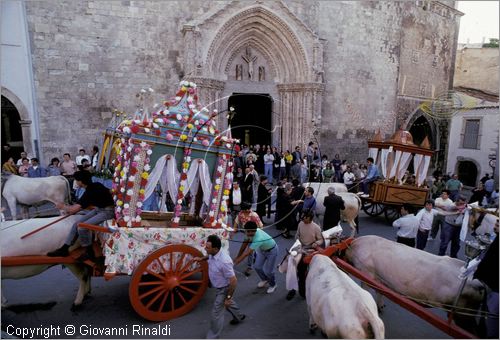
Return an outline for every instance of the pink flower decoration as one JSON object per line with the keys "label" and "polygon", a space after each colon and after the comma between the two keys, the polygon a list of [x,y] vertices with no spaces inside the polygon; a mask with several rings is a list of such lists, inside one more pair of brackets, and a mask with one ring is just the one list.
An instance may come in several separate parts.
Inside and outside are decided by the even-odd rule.
{"label": "pink flower decoration", "polygon": [[141,149],[139,147],[135,147],[137,148],[134,148],[134,152],[136,153],[140,153]]}
{"label": "pink flower decoration", "polygon": [[206,147],[210,146],[209,145],[209,141],[206,139],[202,141],[202,145]]}
{"label": "pink flower decoration", "polygon": [[142,211],[141,209],[136,209],[136,214],[139,215],[143,212]]}
{"label": "pink flower decoration", "polygon": [[194,93],[194,89],[193,88],[189,88],[188,91],[191,95],[192,94]]}
{"label": "pink flower decoration", "polygon": [[166,138],[169,142],[170,141],[173,139],[173,135],[169,133],[167,133]]}
{"label": "pink flower decoration", "polygon": [[134,169],[135,168],[138,166],[138,163],[134,161],[134,162],[131,163],[131,165]]}

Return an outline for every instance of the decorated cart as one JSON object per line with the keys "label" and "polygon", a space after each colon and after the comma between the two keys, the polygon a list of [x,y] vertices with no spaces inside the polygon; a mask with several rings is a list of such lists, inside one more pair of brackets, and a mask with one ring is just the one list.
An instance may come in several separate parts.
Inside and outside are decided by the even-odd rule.
{"label": "decorated cart", "polygon": [[[417,208],[423,207],[427,198],[429,197],[429,189],[426,185],[426,180],[431,158],[434,152],[430,148],[430,144],[426,136],[421,145],[414,145],[412,136],[408,131],[404,131],[400,129],[394,133],[390,140],[383,141],[379,131],[375,136],[373,140],[368,141],[369,153],[369,157],[374,158],[374,163],[380,166],[381,172],[383,179],[371,183],[369,197],[361,196],[363,203],[363,209],[369,216],[377,216],[383,213],[388,221],[392,221],[399,216],[399,210],[402,204],[407,203]],[[413,183],[403,182],[403,179],[412,161],[415,175],[415,179]]]}
{"label": "decorated cart", "polygon": [[[86,261],[95,274],[110,279],[118,275],[130,275],[129,296],[134,310],[143,318],[154,321],[162,321],[180,316],[190,311],[201,299],[208,285],[208,268],[206,262],[193,261],[194,257],[201,256],[207,237],[213,233],[221,237],[223,249],[228,247],[229,229],[227,225],[227,202],[232,183],[232,156],[235,145],[229,130],[222,133],[216,129],[216,111],[211,112],[198,104],[196,85],[190,82],[182,81],[176,96],[150,114],[147,107],[143,107],[136,112],[133,117],[117,114],[105,132],[101,150],[101,161],[114,168],[112,191],[115,207],[115,219],[109,221],[103,226],[80,223],[79,227],[97,231],[94,250],[101,261]],[[34,264],[74,263],[80,249],[65,258],[41,256],[2,258],[2,266],[14,266]],[[162,195],[158,202],[153,199],[159,191]]]}

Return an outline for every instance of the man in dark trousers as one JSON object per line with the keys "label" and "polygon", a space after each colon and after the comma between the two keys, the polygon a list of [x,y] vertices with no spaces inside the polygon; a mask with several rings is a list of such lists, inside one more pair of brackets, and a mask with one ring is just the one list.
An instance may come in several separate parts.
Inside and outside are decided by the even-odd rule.
{"label": "man in dark trousers", "polygon": [[207,239],[205,247],[207,255],[203,257],[196,257],[192,259],[198,262],[206,260],[208,261],[209,278],[212,285],[216,290],[215,299],[211,313],[210,327],[206,337],[208,339],[220,338],[223,329],[225,309],[232,315],[231,325],[237,325],[247,317],[241,312],[240,308],[233,298],[237,285],[237,279],[234,272],[233,266],[233,262],[227,251],[222,249],[222,243],[220,238],[216,235],[210,235]]}
{"label": "man in dark trousers", "polygon": [[266,188],[266,184],[268,183],[268,177],[266,176],[260,176],[260,182],[258,187],[257,198],[257,207],[256,211],[262,222],[263,220],[263,216],[266,215],[266,206],[271,197],[270,192],[271,194],[271,190]]}
{"label": "man in dark trousers", "polygon": [[340,211],[345,209],[344,201],[341,197],[335,194],[335,187],[329,187],[327,193],[328,191],[328,196],[324,200],[323,205],[326,207],[324,216],[323,225],[323,232],[333,227],[337,226],[340,220],[340,216],[341,212]]}
{"label": "man in dark trousers", "polygon": [[254,179],[254,177],[249,167],[245,168],[245,176],[243,182],[242,193],[243,197],[243,201],[249,202],[253,202],[253,186],[252,186]]}
{"label": "man in dark trousers", "polygon": [[[56,207],[69,213],[73,214],[81,211],[82,216],[75,221],[67,238],[64,245],[60,248],[47,254],[47,256],[57,257],[62,256],[68,256],[69,252],[69,248],[76,240],[77,234],[80,238],[80,242],[82,247],[86,248],[86,252],[81,255],[77,260],[82,262],[94,258],[94,254],[92,250],[92,232],[88,229],[82,228],[78,228],[78,224],[84,222],[90,224],[97,225],[105,221],[114,217],[114,202],[110,190],[100,183],[96,183],[92,182],[92,176],[90,172],[86,171],[79,171],[74,174],[74,179],[79,186],[85,189],[85,191],[77,204],[71,205],[66,205],[63,203],[58,203]],[[83,210],[90,206],[94,206],[93,210]]]}

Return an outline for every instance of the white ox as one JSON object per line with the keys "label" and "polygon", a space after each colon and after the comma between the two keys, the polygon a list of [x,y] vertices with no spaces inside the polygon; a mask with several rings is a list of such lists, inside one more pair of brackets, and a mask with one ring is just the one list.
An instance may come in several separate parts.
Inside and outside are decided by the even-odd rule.
{"label": "white ox", "polygon": [[309,186],[314,189],[314,196],[317,202],[315,212],[317,216],[323,218],[325,213],[324,198],[328,196],[328,188],[333,187],[335,188],[335,193],[344,200],[345,210],[341,210],[341,219],[347,222],[351,228],[351,236],[355,236],[356,232],[357,223],[356,221],[362,205],[360,198],[355,194],[347,192],[347,187],[341,183],[318,183],[314,182],[304,184],[305,187]]}
{"label": "white ox", "polygon": [[309,315],[309,324],[311,329],[317,326],[330,338],[353,338],[357,339],[370,338],[383,339],[385,335],[385,327],[378,315],[376,304],[372,296],[353,281],[348,275],[341,271],[331,259],[323,255],[314,255],[310,264],[306,280],[306,297]]}
{"label": "white ox", "polygon": [[[72,225],[77,219],[78,215],[72,215],[42,230],[21,240],[22,236],[32,231],[55,221],[62,217],[42,218],[35,218],[27,220],[13,221],[2,222],[0,233],[0,246],[2,257],[34,255],[45,255],[49,252],[59,248],[63,245]],[[55,264],[43,264],[45,265],[2,266],[1,271],[1,275],[2,279],[21,279],[33,276],[41,273]],[[86,266],[81,264],[69,264],[66,265],[79,281],[79,289],[72,307],[80,306],[84,298],[90,291],[90,276]],[[2,306],[6,303],[6,298],[2,295]]]}
{"label": "white ox", "polygon": [[70,198],[70,189],[68,180],[62,176],[55,176],[39,178],[31,178],[14,175],[10,175],[5,182],[2,195],[6,200],[10,210],[12,218],[15,220],[17,216],[16,204],[31,205],[45,201],[49,201],[55,204],[61,202],[69,202]]}
{"label": "white ox", "polygon": [[[346,252],[346,259],[355,267],[398,293],[425,304],[430,304],[434,306],[448,308],[453,305],[459,292],[462,281],[459,277],[460,271],[466,262],[446,256],[439,256],[423,251],[373,235],[359,237],[354,240]],[[477,280],[468,279],[457,303],[457,308],[466,308],[466,313],[479,308],[484,291],[482,284]],[[470,318],[458,315],[455,319],[458,325],[469,326]],[[377,295],[377,304],[379,308],[383,307],[382,295]]]}

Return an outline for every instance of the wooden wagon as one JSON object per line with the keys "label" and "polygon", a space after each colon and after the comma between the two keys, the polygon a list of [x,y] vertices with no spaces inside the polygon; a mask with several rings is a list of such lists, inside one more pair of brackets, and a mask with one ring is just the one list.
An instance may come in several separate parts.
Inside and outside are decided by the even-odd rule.
{"label": "wooden wagon", "polygon": [[[94,276],[104,276],[107,280],[119,275],[130,275],[129,296],[134,310],[143,318],[153,321],[163,321],[180,316],[190,311],[201,299],[208,285],[208,268],[206,262],[193,261],[194,257],[203,256],[205,241],[210,234],[217,234],[222,240],[223,249],[228,247],[229,230],[227,226],[228,198],[232,183],[232,156],[236,140],[231,139],[230,130],[221,133],[216,128],[217,111],[211,112],[198,104],[195,84],[183,80],[175,97],[163,103],[161,107],[150,114],[147,107],[139,110],[131,117],[114,117],[113,122],[106,130],[101,150],[101,159],[114,168],[112,191],[115,207],[115,219],[108,221],[102,226],[80,223],[79,227],[97,231],[94,252],[99,255],[96,261],[85,261],[92,269]],[[28,256],[2,257],[2,266],[17,266],[37,264],[72,264],[83,249],[78,249],[66,257]],[[146,205],[159,189],[162,193],[160,201],[149,205],[150,211]]]}
{"label": "wooden wagon", "polygon": [[[380,167],[383,178],[371,183],[370,187],[369,196],[363,195],[361,197],[363,204],[362,208],[369,216],[377,216],[384,213],[386,220],[391,222],[400,216],[400,207],[405,203],[409,204],[416,208],[422,208],[429,196],[429,189],[426,185],[426,178],[430,163],[431,157],[434,153],[431,149],[427,136],[420,146],[414,145],[412,136],[408,131],[398,130],[394,134],[389,140],[383,141],[379,133],[377,133],[373,140],[368,141],[369,153],[369,157],[373,158],[376,165]],[[415,174],[415,182],[410,184],[403,182],[403,178],[412,160]]]}

